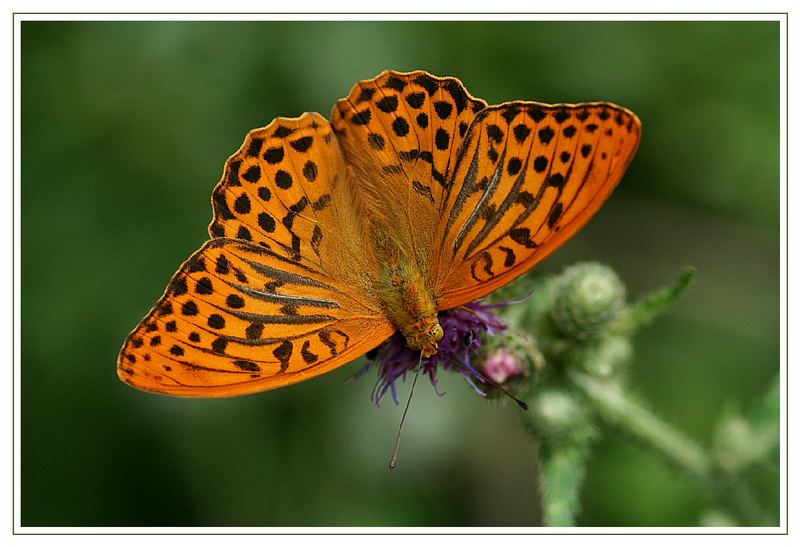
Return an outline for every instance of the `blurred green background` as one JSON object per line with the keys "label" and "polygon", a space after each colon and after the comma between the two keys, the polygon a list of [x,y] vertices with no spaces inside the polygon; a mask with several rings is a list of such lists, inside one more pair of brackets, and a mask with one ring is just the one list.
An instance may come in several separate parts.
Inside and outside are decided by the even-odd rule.
{"label": "blurred green background", "polygon": [[[284,390],[225,400],[181,400],[137,392],[117,380],[114,361],[123,339],[153,304],[177,266],[206,239],[210,194],[227,156],[239,147],[247,131],[277,117],[330,109],[357,82],[389,68],[460,77],[471,93],[492,103],[523,98],[547,102],[614,101],[635,111],[644,123],[642,147],[618,190],[587,228],[534,273],[555,272],[577,260],[600,260],[616,268],[634,297],[667,282],[684,264],[698,267],[697,281],[677,307],[638,337],[631,381],[655,411],[705,445],[723,406],[731,400],[747,404],[769,385],[779,363],[779,27],[771,22],[230,22],[22,22],[22,524],[26,526],[102,525],[249,526],[525,526],[539,523],[536,444],[519,426],[516,407],[483,401],[457,376],[442,378],[448,395],[438,400],[426,382],[418,387],[406,426],[398,471],[386,469],[401,411],[389,401],[377,410],[368,399],[374,377],[346,383],[359,364]],[[696,525],[708,501],[701,491],[655,456],[610,430],[599,441],[587,475],[579,524],[597,526]],[[766,471],[757,476],[758,492],[776,512],[778,473]]]}

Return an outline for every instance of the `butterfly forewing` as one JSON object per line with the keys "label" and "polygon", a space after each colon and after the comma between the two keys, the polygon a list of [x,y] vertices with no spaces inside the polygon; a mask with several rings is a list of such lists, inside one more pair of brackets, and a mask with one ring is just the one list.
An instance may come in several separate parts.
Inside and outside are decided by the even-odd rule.
{"label": "butterfly forewing", "polygon": [[584,225],[605,200],[621,178],[638,145],[640,133],[640,122],[631,112],[610,103],[589,103],[573,105],[548,105],[526,102],[515,102],[487,108],[477,116],[459,153],[452,188],[439,224],[437,262],[432,269],[441,298],[440,307],[448,308],[474,300],[506,284],[546,257]]}

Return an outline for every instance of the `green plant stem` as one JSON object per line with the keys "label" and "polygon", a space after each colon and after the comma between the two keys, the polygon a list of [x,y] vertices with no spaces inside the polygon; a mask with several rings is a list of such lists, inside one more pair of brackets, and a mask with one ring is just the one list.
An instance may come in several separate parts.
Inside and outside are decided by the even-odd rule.
{"label": "green plant stem", "polygon": [[603,420],[617,426],[653,449],[698,483],[722,503],[731,508],[743,524],[753,526],[767,525],[764,511],[758,505],[748,488],[731,477],[723,475],[715,468],[711,459],[702,448],[682,433],[660,419],[635,400],[617,381],[599,379],[576,370],[569,370],[568,375],[570,380],[590,402],[592,407],[596,409]]}
{"label": "green plant stem", "polygon": [[588,452],[588,441],[576,441],[557,444],[543,443],[540,450],[540,460],[543,497],[543,513],[542,520],[544,526],[557,527],[575,526],[575,517],[579,508],[579,499],[580,489],[585,475]]}

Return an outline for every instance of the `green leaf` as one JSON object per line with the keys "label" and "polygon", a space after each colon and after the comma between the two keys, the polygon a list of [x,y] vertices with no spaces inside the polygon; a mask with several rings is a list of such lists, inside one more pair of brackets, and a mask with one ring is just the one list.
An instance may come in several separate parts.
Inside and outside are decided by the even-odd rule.
{"label": "green leaf", "polygon": [[671,285],[658,290],[640,299],[628,307],[623,313],[614,330],[622,334],[631,334],[641,328],[650,324],[660,315],[676,302],[679,297],[690,284],[696,272],[695,268],[686,266]]}

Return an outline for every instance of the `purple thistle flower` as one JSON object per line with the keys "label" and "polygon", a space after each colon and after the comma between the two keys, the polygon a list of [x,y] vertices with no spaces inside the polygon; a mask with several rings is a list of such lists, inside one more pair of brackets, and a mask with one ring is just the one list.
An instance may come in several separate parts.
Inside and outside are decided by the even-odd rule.
{"label": "purple thistle flower", "polygon": [[453,370],[461,374],[482,397],[487,394],[479,388],[476,382],[485,383],[487,379],[474,367],[473,362],[486,342],[486,336],[496,335],[506,329],[506,325],[492,310],[507,305],[506,302],[487,304],[476,301],[469,304],[440,312],[437,317],[445,334],[438,346],[438,353],[420,361],[420,351],[409,348],[403,335],[397,332],[380,346],[367,354],[367,363],[353,378],[358,378],[374,368],[378,368],[378,378],[372,393],[372,399],[378,407],[387,393],[391,392],[392,398],[397,405],[401,402],[397,389],[397,382],[405,379],[409,372],[416,373],[421,365],[420,373],[427,374],[437,396],[442,396],[446,393],[438,391],[438,371],[440,366],[443,370]]}

